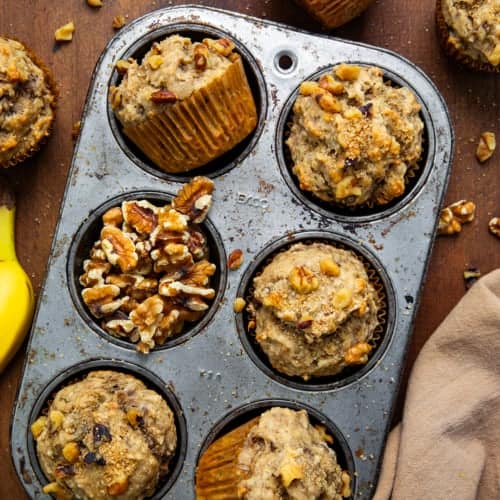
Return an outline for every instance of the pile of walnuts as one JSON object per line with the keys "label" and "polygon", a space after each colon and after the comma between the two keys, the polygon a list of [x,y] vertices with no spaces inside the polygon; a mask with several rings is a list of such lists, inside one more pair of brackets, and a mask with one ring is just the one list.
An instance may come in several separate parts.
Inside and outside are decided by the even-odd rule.
{"label": "pile of walnuts", "polygon": [[195,177],[182,188],[170,204],[159,207],[145,200],[124,201],[121,206],[109,209],[102,218],[104,224],[99,237],[91,249],[90,258],[83,262],[84,273],[78,278],[84,288],[80,294],[92,315],[100,319],[102,328],[112,335],[125,338],[137,344],[137,350],[146,353],[156,345],[162,345],[169,338],[181,333],[185,323],[199,320],[205,313],[215,295],[214,289],[210,287],[210,281],[217,267],[208,260],[208,248],[205,236],[197,225],[204,220],[212,203],[213,182],[205,177]]}

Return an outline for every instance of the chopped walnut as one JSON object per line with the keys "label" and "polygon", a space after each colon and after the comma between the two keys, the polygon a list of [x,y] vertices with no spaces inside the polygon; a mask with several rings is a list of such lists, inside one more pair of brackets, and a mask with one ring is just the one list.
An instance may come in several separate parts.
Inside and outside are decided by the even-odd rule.
{"label": "chopped walnut", "polygon": [[114,17],[112,21],[112,28],[116,30],[118,30],[122,28],[126,24],[126,20],[124,16],[122,15],[118,15]]}
{"label": "chopped walnut", "polygon": [[229,270],[235,270],[242,266],[243,260],[243,253],[241,249],[237,249],[233,251],[229,254],[227,266],[228,265]]}
{"label": "chopped walnut", "polygon": [[289,275],[289,283],[292,289],[301,294],[306,294],[311,292],[317,289],[319,285],[318,279],[311,270],[304,266],[297,266],[292,269]]}
{"label": "chopped walnut", "polygon": [[81,127],[81,121],[76,121],[78,122],[74,122],[72,126],[71,135],[73,141],[76,141],[79,135]]}
{"label": "chopped walnut", "polygon": [[127,272],[131,271],[137,266],[138,260],[138,256],[135,250],[134,244],[131,238],[119,229],[112,226],[105,226],[101,232],[101,244],[107,259],[112,265],[118,265],[123,272]]}
{"label": "chopped walnut", "polygon": [[75,29],[74,23],[72,21],[57,29],[54,34],[55,40],[58,42],[69,42],[72,40]]}
{"label": "chopped walnut", "polygon": [[102,0],[87,0],[87,4],[92,7],[99,7],[103,6]]}
{"label": "chopped walnut", "polygon": [[177,209],[171,204],[159,207],[145,200],[131,200],[105,211],[100,238],[93,246],[83,266],[84,273],[80,277],[83,299],[93,316],[102,319],[100,323],[103,329],[114,336],[126,338],[137,344],[137,350],[145,353],[157,345],[162,345],[170,336],[181,334],[185,323],[200,320],[215,296],[215,290],[209,286],[216,269],[215,264],[209,262],[207,240],[202,231],[193,221],[200,222],[206,215],[207,208],[202,199],[212,193],[213,183],[207,179],[197,177],[180,191],[177,199],[181,208]]}
{"label": "chopped walnut", "polygon": [[467,289],[471,288],[474,283],[481,277],[481,272],[476,268],[473,267],[468,269],[463,272],[464,283],[466,288]]}
{"label": "chopped walnut", "polygon": [[237,297],[234,301],[233,305],[233,309],[235,313],[239,313],[243,311],[246,305],[246,301],[241,297]]}
{"label": "chopped walnut", "polygon": [[462,224],[470,222],[475,218],[475,204],[471,201],[461,200],[442,209],[440,215],[438,226],[438,235],[452,235],[461,232]]}
{"label": "chopped walnut", "polygon": [[368,355],[373,348],[367,343],[363,342],[354,345],[345,353],[344,359],[347,364],[365,364],[368,360]]}
{"label": "chopped walnut", "polygon": [[214,188],[214,182],[207,178],[197,176],[188,184],[183,187],[173,201],[172,206],[176,211],[186,215],[191,222],[198,223],[202,222],[205,218],[208,211],[211,205],[212,197],[211,195]]}
{"label": "chopped walnut", "polygon": [[496,138],[494,132],[485,132],[481,134],[478,144],[476,152],[476,156],[479,162],[483,163],[489,159],[493,154],[495,150],[496,146]]}
{"label": "chopped walnut", "polygon": [[489,229],[490,232],[494,235],[498,237],[500,237],[500,219],[499,217],[495,217],[490,220],[488,225]]}

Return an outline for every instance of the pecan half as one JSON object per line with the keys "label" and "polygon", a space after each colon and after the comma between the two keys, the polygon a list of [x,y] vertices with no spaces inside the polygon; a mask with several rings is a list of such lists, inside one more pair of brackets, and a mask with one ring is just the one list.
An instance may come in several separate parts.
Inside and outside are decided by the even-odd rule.
{"label": "pecan half", "polygon": [[151,101],[155,103],[161,104],[168,103],[174,103],[177,101],[177,97],[175,93],[167,89],[163,88],[152,93],[150,97]]}

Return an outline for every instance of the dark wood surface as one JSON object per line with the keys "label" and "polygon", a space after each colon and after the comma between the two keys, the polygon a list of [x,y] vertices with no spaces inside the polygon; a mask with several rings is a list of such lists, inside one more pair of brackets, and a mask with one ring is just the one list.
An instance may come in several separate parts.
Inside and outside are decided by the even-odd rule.
{"label": "dark wood surface", "polygon": [[[487,129],[500,133],[500,77],[471,73],[448,61],[440,49],[436,39],[434,23],[434,0],[378,0],[364,15],[332,33],[337,36],[385,47],[404,55],[426,71],[442,92],[450,109],[456,136],[455,157],[451,180],[446,199],[449,203],[466,197],[477,203],[477,218],[456,237],[439,238],[435,246],[417,317],[406,369],[408,371],[425,341],[465,292],[462,274],[465,267],[476,266],[484,273],[500,266],[500,241],[488,233],[487,224],[491,216],[500,215],[500,151],[485,165],[478,165],[474,155],[478,135]],[[16,240],[19,259],[31,277],[37,294],[42,283],[72,154],[71,127],[80,117],[92,71],[99,54],[114,33],[110,23],[115,15],[122,14],[131,20],[140,15],[158,8],[187,2],[159,1],[104,0],[104,6],[98,10],[88,7],[85,0],[58,2],[46,0],[1,0],[0,33],[17,37],[37,52],[51,69],[59,85],[60,100],[56,125],[50,141],[34,159],[5,172],[15,187],[18,206]],[[26,497],[9,459],[9,426],[11,410],[21,372],[24,347],[0,378],[0,498],[21,499]],[[289,0],[212,0],[197,3],[223,8],[280,22],[322,33],[321,27]],[[73,41],[62,46],[54,46],[53,31],[70,20],[74,21],[76,28]]]}

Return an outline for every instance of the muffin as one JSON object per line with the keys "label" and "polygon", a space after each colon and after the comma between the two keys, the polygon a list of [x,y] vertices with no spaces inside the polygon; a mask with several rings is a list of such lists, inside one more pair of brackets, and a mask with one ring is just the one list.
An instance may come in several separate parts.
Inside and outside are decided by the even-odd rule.
{"label": "muffin", "polygon": [[285,375],[301,377],[305,380],[337,374],[347,366],[366,363],[372,347],[370,343],[379,322],[378,317],[380,300],[377,292],[369,277],[362,261],[351,252],[325,243],[297,243],[274,257],[254,279],[253,303],[256,340],[274,368]]}
{"label": "muffin", "polygon": [[257,112],[240,55],[234,52],[234,44],[226,39],[204,39],[202,43],[192,42],[189,38],[173,35],[153,45],[140,64],[132,59],[118,62],[117,69],[125,75],[119,85],[111,88],[110,97],[112,107],[123,128],[123,132],[159,167],[169,173],[185,172],[203,166],[231,149],[253,131],[257,122]]}
{"label": "muffin", "polygon": [[142,499],[154,494],[160,480],[168,473],[177,445],[177,434],[172,411],[162,397],[131,375],[107,370],[90,372],[83,380],[75,382],[59,390],[48,407],[47,416],[41,416],[33,424],[31,429],[36,441],[36,450],[39,462],[45,474],[52,482],[44,487],[44,492],[56,495],[58,499],[70,498],[111,500],[117,496],[121,499]]}
{"label": "muffin", "polygon": [[447,54],[453,58],[471,69],[494,73],[500,73],[500,0],[470,0],[466,2],[455,0],[437,0],[436,7],[436,21],[440,40]]}
{"label": "muffin", "polygon": [[18,41],[0,35],[0,167],[11,167],[32,155],[49,135],[55,118],[56,92],[54,83],[47,69],[29,49]]}
{"label": "muffin", "polygon": [[351,495],[349,474],[339,466],[335,452],[329,445],[334,441],[322,427],[312,425],[305,410],[298,411],[287,408],[273,407],[248,423],[241,426],[214,442],[202,456],[198,465],[196,478],[197,500],[221,500],[225,499],[266,500],[286,498],[296,500],[340,500]]}
{"label": "muffin", "polygon": [[418,162],[422,154],[422,138],[424,126],[419,114],[421,108],[414,94],[409,88],[392,86],[390,82],[384,81],[382,69],[370,67],[341,64],[334,67],[317,81],[306,81],[301,84],[298,96],[293,107],[289,136],[286,142],[290,152],[293,172],[298,179],[300,188],[325,202],[353,208],[387,204],[404,193],[407,179],[418,167]]}
{"label": "muffin", "polygon": [[359,15],[372,4],[375,0],[295,0],[299,5],[303,7],[326,28],[332,29],[346,23]]}
{"label": "muffin", "polygon": [[182,187],[171,203],[158,206],[144,199],[123,201],[119,206],[112,207],[103,214],[99,236],[83,262],[83,272],[79,278],[82,299],[92,316],[96,318],[107,333],[134,343],[139,352],[147,353],[153,348],[182,333],[188,325],[204,317],[216,292],[211,286],[212,277],[216,271],[216,265],[210,261],[210,254],[205,233],[199,225],[205,218],[211,205],[214,184],[209,178],[196,177]]}

